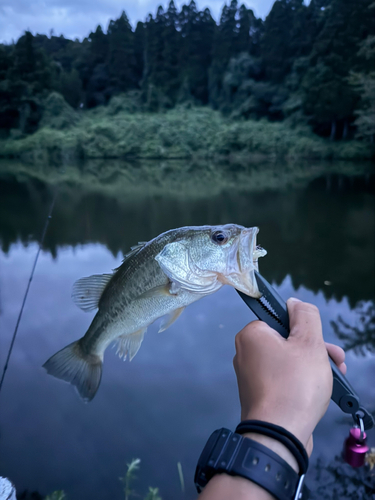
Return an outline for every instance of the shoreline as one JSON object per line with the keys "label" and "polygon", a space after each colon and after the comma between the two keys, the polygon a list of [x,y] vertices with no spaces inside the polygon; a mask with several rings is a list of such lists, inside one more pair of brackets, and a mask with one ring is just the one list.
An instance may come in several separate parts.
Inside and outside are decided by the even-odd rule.
{"label": "shoreline", "polygon": [[248,161],[255,157],[268,161],[275,159],[295,160],[370,160],[375,158],[375,146],[370,143],[353,140],[333,142],[313,134],[307,126],[292,127],[286,122],[270,122],[266,120],[235,120],[223,117],[219,112],[206,107],[184,108],[178,107],[163,113],[133,113],[120,112],[112,115],[109,106],[83,112],[78,120],[65,125],[63,129],[53,128],[53,123],[40,129],[31,135],[23,136],[16,131],[12,133],[10,138],[0,140],[0,158],[8,159],[12,158],[35,163],[69,163],[73,161],[91,159],[156,160],[227,161]]}

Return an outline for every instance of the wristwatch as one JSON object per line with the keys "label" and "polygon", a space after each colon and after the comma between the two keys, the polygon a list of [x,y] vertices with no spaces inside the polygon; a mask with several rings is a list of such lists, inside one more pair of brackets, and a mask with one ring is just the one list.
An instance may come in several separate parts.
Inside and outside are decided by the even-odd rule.
{"label": "wristwatch", "polygon": [[224,427],[213,432],[206,444],[198,461],[194,481],[199,494],[216,473],[224,473],[234,476],[240,476],[250,480],[265,489],[278,500],[306,500],[308,496],[308,489],[303,485],[305,476],[296,473],[288,463],[267,447],[251,439],[232,432]]}

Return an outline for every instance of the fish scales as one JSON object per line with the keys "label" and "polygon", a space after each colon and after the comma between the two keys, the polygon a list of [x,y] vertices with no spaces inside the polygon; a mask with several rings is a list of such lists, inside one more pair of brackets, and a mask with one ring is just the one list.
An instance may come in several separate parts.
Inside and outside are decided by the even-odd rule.
{"label": "fish scales", "polygon": [[208,226],[186,227],[168,231],[150,241],[134,247],[118,268],[110,275],[96,275],[78,280],[73,287],[73,299],[79,307],[86,311],[99,308],[85,336],[52,356],[44,365],[49,374],[75,385],[81,397],[87,402],[95,396],[101,380],[103,355],[108,345],[117,340],[121,356],[133,358],[142,343],[147,327],[158,318],[167,315],[159,331],[165,330],[176,320],[186,306],[228,284],[251,296],[258,297],[259,293],[253,271],[258,269],[257,259],[267,252],[256,245],[257,228],[246,228],[232,223],[219,226]]}
{"label": "fish scales", "polygon": [[[82,338],[81,343],[86,352],[97,351],[101,343],[108,344],[118,336],[116,330],[107,328],[112,324],[116,324],[118,317],[123,316],[125,311],[128,325],[121,324],[122,334],[131,333],[137,327],[141,328],[151,320],[152,314],[147,316],[137,324],[137,320],[140,316],[140,308],[144,312],[154,307],[159,309],[165,314],[180,304],[182,297],[177,299],[172,295],[159,297],[158,299],[150,297],[140,301],[139,297],[152,289],[168,284],[169,280],[154,258],[171,239],[167,233],[163,238],[153,240],[147,244],[134,255],[128,259],[118,268],[106,287],[99,301],[99,309],[86,335]],[[101,332],[107,330],[108,334],[105,338]],[[186,231],[181,231],[181,238]],[[159,318],[163,314],[158,314]],[[187,299],[186,295],[182,298]]]}

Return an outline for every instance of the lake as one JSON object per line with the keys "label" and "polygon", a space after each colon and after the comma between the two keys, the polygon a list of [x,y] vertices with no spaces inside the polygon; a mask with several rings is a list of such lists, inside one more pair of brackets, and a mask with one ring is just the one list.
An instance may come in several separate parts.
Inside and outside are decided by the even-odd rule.
{"label": "lake", "polygon": [[[131,487],[144,499],[150,486],[157,487],[163,500],[196,499],[193,477],[197,459],[210,433],[220,426],[234,429],[241,417],[233,365],[234,337],[254,316],[230,286],[189,306],[169,330],[158,334],[158,321],[149,328],[141,348],[132,362],[122,362],[111,348],[106,352],[101,386],[93,402],[84,405],[71,386],[48,376],[41,366],[49,356],[84,334],[95,314],[79,311],[70,298],[73,282],[84,276],[109,272],[121,263],[123,254],[139,241],[146,241],[168,229],[188,225],[234,223],[259,227],[258,243],[269,252],[260,262],[260,271],[286,300],[290,295],[317,305],[321,311],[325,340],[343,345],[349,340],[338,338],[332,325],[340,317],[353,328],[350,340],[357,349],[347,352],[348,378],[359,394],[363,405],[375,411],[375,342],[372,315],[360,314],[375,303],[375,215],[374,170],[372,165],[263,163],[259,161],[243,165],[187,164],[183,162],[141,162],[129,164],[111,159],[72,165],[30,165],[17,161],[0,161],[0,368],[3,368],[46,218],[55,193],[56,203],[28,297],[0,398],[0,474],[13,480],[19,494],[36,491],[44,496],[62,488],[70,500],[124,499],[122,478],[131,459],[140,458],[142,464]],[[316,498],[364,498],[375,486],[374,470],[370,473],[341,464],[338,458],[352,421],[332,403],[314,434],[314,449],[307,481]],[[176,464],[181,463],[185,484],[183,493]],[[369,432],[369,444],[375,446],[375,431]]]}

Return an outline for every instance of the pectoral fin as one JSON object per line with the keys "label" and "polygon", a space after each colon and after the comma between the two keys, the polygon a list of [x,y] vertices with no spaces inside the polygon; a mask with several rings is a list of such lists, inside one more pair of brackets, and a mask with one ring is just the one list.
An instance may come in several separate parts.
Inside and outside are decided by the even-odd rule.
{"label": "pectoral fin", "polygon": [[148,290],[139,296],[138,295],[138,299],[151,298],[163,296],[169,296],[173,294],[177,293],[177,291],[172,291],[175,289],[172,289],[171,283],[167,283],[167,284],[152,288]]}
{"label": "pectoral fin", "polygon": [[131,361],[137,353],[140,347],[144,337],[144,334],[147,330],[147,328],[143,328],[129,335],[130,334],[119,336],[117,339],[118,345],[116,353],[118,353],[120,358],[126,359],[127,355],[129,357],[129,361]]}
{"label": "pectoral fin", "polygon": [[72,295],[73,302],[84,311],[90,311],[97,308],[101,297],[105,288],[114,274],[103,274],[101,275],[94,275],[82,278],[75,282],[73,286]]}
{"label": "pectoral fin", "polygon": [[158,333],[165,331],[168,328],[176,321],[183,311],[184,311],[185,307],[182,307],[175,310],[169,314],[164,317],[159,328]]}

